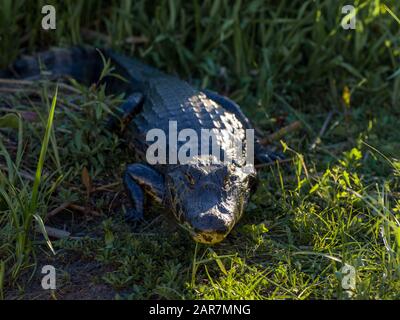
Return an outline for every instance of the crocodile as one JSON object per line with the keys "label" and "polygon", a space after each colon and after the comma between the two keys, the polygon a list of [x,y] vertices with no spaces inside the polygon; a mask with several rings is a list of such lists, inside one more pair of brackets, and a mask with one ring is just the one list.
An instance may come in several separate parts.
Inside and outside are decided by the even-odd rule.
{"label": "crocodile", "polygon": [[[119,77],[107,77],[103,79],[110,93],[125,93],[124,101],[118,110],[118,117],[112,117],[108,124],[114,130],[123,130],[126,140],[140,158],[138,162],[127,165],[122,180],[131,203],[131,207],[126,214],[128,221],[137,221],[143,219],[145,195],[149,195],[173,213],[180,225],[184,227],[197,242],[208,244],[215,244],[223,240],[241,217],[246,206],[257,185],[257,174],[254,163],[243,163],[243,161],[227,161],[223,158],[215,159],[211,149],[202,150],[186,162],[178,160],[173,162],[170,155],[165,163],[148,163],[146,155],[151,143],[147,141],[146,136],[150,130],[157,128],[166,133],[166,148],[173,148],[168,144],[171,137],[170,129],[171,122],[175,123],[177,132],[189,128],[200,137],[202,129],[222,129],[243,142],[243,153],[253,150],[255,162],[268,163],[282,158],[281,154],[273,152],[260,143],[260,136],[257,131],[253,140],[249,142],[245,139],[247,130],[253,130],[253,126],[237,104],[227,97],[210,90],[200,90],[176,76],[167,74],[136,59],[119,54],[109,49],[97,49],[92,47],[81,46],[68,48],[54,48],[29,56],[22,56],[6,69],[0,72],[0,77],[35,80],[44,76],[56,78],[62,76],[70,77],[84,84],[90,85],[98,82],[106,60],[110,61]],[[224,156],[232,151],[233,146],[224,135],[219,135],[215,141]],[[178,149],[186,143],[178,140],[177,145]]]}

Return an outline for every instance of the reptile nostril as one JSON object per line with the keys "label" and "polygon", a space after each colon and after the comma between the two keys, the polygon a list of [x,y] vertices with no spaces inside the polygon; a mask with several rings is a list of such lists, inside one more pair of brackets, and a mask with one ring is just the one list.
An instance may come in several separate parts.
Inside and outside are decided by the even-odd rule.
{"label": "reptile nostril", "polygon": [[192,225],[197,232],[202,233],[213,233],[213,232],[225,234],[229,231],[229,223],[230,222],[225,219],[223,219],[221,215],[219,215],[212,213],[206,213],[196,218]]}

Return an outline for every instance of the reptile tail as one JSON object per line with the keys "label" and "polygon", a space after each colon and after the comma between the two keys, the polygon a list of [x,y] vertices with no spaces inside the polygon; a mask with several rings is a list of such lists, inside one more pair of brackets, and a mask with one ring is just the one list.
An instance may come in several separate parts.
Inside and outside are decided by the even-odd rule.
{"label": "reptile tail", "polygon": [[147,81],[150,81],[158,76],[166,77],[167,75],[161,71],[146,64],[132,57],[127,57],[123,55],[117,53],[111,50],[105,50],[105,55],[111,60],[112,64],[116,69],[117,73],[121,74],[125,78],[129,80],[135,87],[140,89]]}
{"label": "reptile tail", "polygon": [[66,49],[62,48],[57,48],[42,52],[32,56],[23,56],[17,60],[7,69],[0,72],[0,78],[8,78],[34,80],[42,78],[43,76],[52,78],[53,77],[68,76],[73,78],[82,83],[90,84],[98,80],[103,68],[103,64],[100,53],[96,49],[88,47],[74,47]]}
{"label": "reptile tail", "polygon": [[[77,46],[69,48],[56,48],[36,54],[32,56],[23,56],[17,60],[7,70],[0,70],[0,78],[8,78],[34,80],[44,78],[56,78],[62,76],[72,77],[79,82],[88,85],[95,83],[99,80],[104,64],[99,50],[92,47],[84,46]],[[128,81],[124,81],[116,77],[107,77],[102,81],[107,82],[107,92],[119,93],[124,92],[128,94],[136,90],[140,90],[143,85],[147,80],[152,79],[158,75],[165,75],[160,71],[141,62],[133,58],[127,58],[108,49],[102,49],[101,52],[104,56],[106,60],[110,60],[115,73],[121,76]]]}

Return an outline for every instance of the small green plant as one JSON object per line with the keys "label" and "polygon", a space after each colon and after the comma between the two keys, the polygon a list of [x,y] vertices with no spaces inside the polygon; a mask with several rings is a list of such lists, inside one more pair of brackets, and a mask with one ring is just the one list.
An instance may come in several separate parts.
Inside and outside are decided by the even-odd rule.
{"label": "small green plant", "polygon": [[57,88],[49,111],[45,133],[41,145],[40,154],[36,168],[36,174],[34,178],[33,186],[26,182],[19,172],[23,154],[23,124],[20,118],[18,124],[18,147],[15,161],[2,143],[0,143],[1,151],[1,155],[6,159],[8,176],[1,172],[1,180],[0,191],[2,203],[8,209],[2,208],[9,212],[10,226],[8,233],[6,247],[14,244],[13,255],[6,258],[2,263],[2,275],[1,279],[4,280],[4,266],[13,257],[15,262],[10,269],[11,277],[13,281],[17,278],[21,271],[30,260],[32,252],[32,232],[34,232],[32,222],[34,218],[37,225],[45,238],[48,245],[53,252],[54,251],[45,229],[42,218],[39,212],[44,209],[39,207],[44,205],[46,200],[44,197],[49,197],[45,194],[50,190],[40,190],[42,178],[42,171],[44,164],[52,128],[54,115],[57,99]]}

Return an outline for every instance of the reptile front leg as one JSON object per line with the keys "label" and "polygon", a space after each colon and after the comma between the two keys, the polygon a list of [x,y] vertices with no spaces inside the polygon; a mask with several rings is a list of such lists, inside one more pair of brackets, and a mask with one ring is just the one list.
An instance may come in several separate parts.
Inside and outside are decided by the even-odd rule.
{"label": "reptile front leg", "polygon": [[144,205],[144,191],[152,196],[156,201],[161,202],[163,201],[165,192],[164,180],[162,175],[147,165],[141,164],[131,164],[128,165],[123,178],[125,188],[132,204],[132,208],[128,212],[126,217],[128,221],[137,221],[143,219]]}
{"label": "reptile front leg", "polygon": [[140,112],[142,106],[144,101],[144,95],[139,92],[135,92],[127,97],[125,101],[121,104],[116,112],[116,115],[110,116],[107,122],[107,127],[108,129],[117,133],[122,133],[135,115]]}

